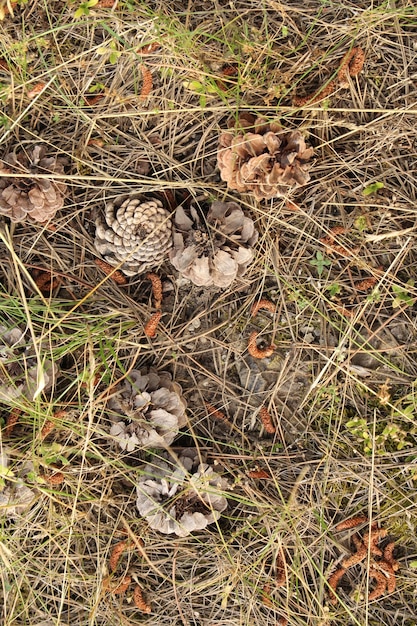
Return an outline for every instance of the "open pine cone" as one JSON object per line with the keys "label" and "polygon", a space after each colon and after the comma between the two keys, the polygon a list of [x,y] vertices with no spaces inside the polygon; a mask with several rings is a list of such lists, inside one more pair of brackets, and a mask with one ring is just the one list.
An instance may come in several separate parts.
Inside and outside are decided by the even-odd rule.
{"label": "open pine cone", "polygon": [[138,446],[145,448],[163,448],[172,443],[179,431],[186,423],[186,403],[182,395],[181,387],[171,380],[170,374],[166,372],[144,371],[132,370],[122,386],[109,401],[108,406],[112,413],[111,418],[113,423],[109,433],[115,438],[122,449],[130,452]]}
{"label": "open pine cone", "polygon": [[236,277],[243,275],[253,257],[252,247],[258,238],[258,234],[252,221],[235,202],[224,202],[214,201],[211,206],[205,219],[197,208],[192,206],[186,211],[181,205],[176,209],[174,221],[174,245],[170,253],[170,261],[183,277],[188,279],[198,286],[228,287]]}
{"label": "open pine cone", "polygon": [[23,479],[28,470],[33,469],[32,463],[29,467],[21,467],[21,472],[16,473],[16,469],[9,470],[10,460],[10,451],[3,447],[0,451],[0,518],[9,519],[15,519],[25,512],[36,500],[36,494],[25,483]]}
{"label": "open pine cone", "polygon": [[[22,222],[28,217],[35,221],[43,223],[53,218],[56,212],[63,207],[67,186],[63,182],[46,178],[39,178],[38,174],[63,174],[65,159],[54,157],[46,157],[46,147],[42,145],[36,145],[26,151],[22,150],[16,153],[8,153],[0,163],[0,213],[10,218],[12,222]],[[8,174],[23,174],[22,178],[18,177],[9,177]]]}
{"label": "open pine cone", "polygon": [[36,396],[41,386],[44,391],[51,388],[59,372],[59,366],[46,358],[39,363],[32,343],[25,340],[25,333],[17,327],[9,329],[0,324],[0,401],[8,403],[24,394],[29,398]]}
{"label": "open pine cone", "polygon": [[96,221],[96,234],[94,244],[97,250],[109,264],[115,267],[122,263],[120,268],[127,276],[133,276],[158,265],[167,254],[172,245],[172,225],[169,212],[164,208],[162,202],[154,197],[146,197],[138,192],[120,196],[106,204],[104,216],[99,216]]}
{"label": "open pine cone", "polygon": [[291,189],[305,185],[310,180],[308,162],[314,152],[313,148],[307,145],[300,131],[284,131],[278,123],[268,123],[263,119],[250,114],[240,114],[238,122],[239,131],[230,130],[221,134],[219,141],[218,160],[221,178],[228,183],[228,187],[239,192],[252,192],[257,200],[273,198],[287,195]]}
{"label": "open pine cone", "polygon": [[179,467],[172,466],[160,458],[155,459],[151,464],[147,464],[137,485],[137,507],[141,516],[147,520],[151,528],[165,534],[174,534],[180,537],[188,536],[191,532],[203,529],[220,518],[221,514],[227,507],[227,500],[223,492],[230,487],[227,481],[214,471],[212,467],[204,463],[200,463],[200,457],[197,450],[189,448],[183,450],[179,457]]}

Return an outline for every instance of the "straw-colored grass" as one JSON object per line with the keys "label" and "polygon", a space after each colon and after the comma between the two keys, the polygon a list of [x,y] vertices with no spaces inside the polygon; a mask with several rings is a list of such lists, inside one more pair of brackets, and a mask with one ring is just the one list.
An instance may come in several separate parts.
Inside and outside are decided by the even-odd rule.
{"label": "straw-colored grass", "polygon": [[[25,466],[24,482],[35,492],[33,505],[12,521],[0,512],[0,621],[7,626],[119,625],[255,626],[287,623],[291,626],[410,626],[415,625],[417,432],[416,296],[417,10],[412,0],[306,1],[119,1],[113,2],[18,2],[0,23],[0,96],[2,100],[0,158],[22,144],[45,143],[51,153],[67,157],[68,198],[53,222],[54,230],[28,223],[12,225],[2,217],[0,237],[0,325],[26,330],[26,340],[37,345],[39,362],[46,358],[59,364],[60,372],[50,389],[1,404],[1,445],[9,450],[14,482]],[[107,199],[132,191],[186,191],[195,198],[236,200],[253,219],[260,234],[252,266],[230,289],[212,290],[183,283],[169,262],[156,269],[165,289],[157,337],[147,338],[143,329],[153,313],[150,282],[142,274],[119,286],[95,265],[94,220]],[[159,451],[122,452],[109,435],[106,395],[132,368],[150,367],[169,371],[187,399],[187,425],[172,451],[194,445],[229,483],[228,507],[218,522],[184,539],[151,530],[135,509],[136,483],[144,460],[150,462]],[[255,112],[290,129],[302,129],[315,149],[310,183],[289,197],[260,202],[227,190],[215,164],[219,132],[242,110]],[[327,579],[352,551],[351,534],[334,531],[338,521],[360,514],[386,528],[400,565],[395,592],[367,601],[375,584],[365,563],[350,569],[338,588],[339,602],[330,603]],[[320,103],[294,107],[293,96],[311,93],[335,77],[344,54],[355,45],[366,51],[364,69]],[[254,331],[276,348],[272,358],[257,360],[248,355],[248,339]],[[35,269],[50,271],[62,281],[51,294],[41,292],[33,281]],[[111,573],[108,560],[116,543],[133,541]],[[138,583],[152,612],[140,612],[132,599]],[[274,303],[276,312],[261,310],[253,319],[250,309],[261,297]],[[23,411],[10,436],[4,436],[8,415],[16,407]],[[124,595],[111,592],[128,574],[133,581]],[[268,410],[273,427],[266,433],[260,418],[261,406]],[[279,557],[285,555],[285,584],[277,585]],[[60,471],[64,482],[52,485],[47,478]],[[207,404],[224,414],[220,419]],[[48,436],[41,432],[51,422]]]}

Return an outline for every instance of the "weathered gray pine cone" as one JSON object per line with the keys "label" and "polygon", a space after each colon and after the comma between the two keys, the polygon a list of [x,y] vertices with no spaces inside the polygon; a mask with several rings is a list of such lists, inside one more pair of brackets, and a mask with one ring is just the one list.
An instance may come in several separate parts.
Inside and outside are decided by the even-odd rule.
{"label": "weathered gray pine cone", "polygon": [[219,140],[218,163],[222,180],[226,181],[229,188],[241,192],[250,192],[259,200],[288,195],[290,190],[305,185],[310,180],[309,171],[310,166],[308,162],[313,155],[314,151],[305,141],[301,131],[284,131],[278,123],[266,123],[264,119],[248,114],[241,114],[238,121],[239,131],[232,130],[222,133]]}
{"label": "weathered gray pine cone", "polygon": [[212,467],[204,463],[200,463],[198,451],[193,449],[185,449],[179,457],[179,467],[174,467],[160,458],[144,467],[143,474],[137,485],[137,507],[141,516],[147,520],[151,528],[165,534],[174,534],[180,537],[188,536],[191,532],[203,529],[219,519],[222,513],[227,507],[227,500],[224,493],[230,487],[227,481],[214,471]]}
{"label": "weathered gray pine cone", "polygon": [[163,206],[162,202],[157,198],[137,193],[120,196],[106,204],[104,216],[99,216],[96,221],[96,233],[94,245],[97,250],[109,264],[115,267],[122,263],[120,268],[127,276],[133,276],[158,265],[167,254],[172,245],[172,224],[169,213]]}
{"label": "weathered gray pine cone", "polygon": [[32,344],[25,341],[25,334],[17,327],[8,329],[0,324],[0,401],[9,402],[23,395],[31,399],[36,396],[42,390],[48,390],[53,384],[59,371],[59,366],[45,358],[40,365],[38,361]]}
{"label": "weathered gray pine cone", "polygon": [[183,277],[188,279],[198,286],[205,286],[228,287],[236,277],[243,275],[253,257],[252,246],[257,242],[258,234],[251,218],[247,217],[236,202],[224,202],[214,201],[211,206],[205,220],[195,206],[191,206],[187,212],[181,205],[176,209],[174,220],[174,245],[170,253],[170,261]]}
{"label": "weathered gray pine cone", "polygon": [[[35,492],[25,485],[21,478],[16,478],[16,472],[8,470],[10,461],[9,452],[8,448],[2,448],[0,455],[0,521],[3,516],[7,519],[14,519],[24,512],[35,502],[36,496]],[[25,467],[26,472],[32,468]],[[10,474],[11,481],[7,478]]]}
{"label": "weathered gray pine cone", "polygon": [[[8,153],[0,163],[0,213],[10,218],[12,222],[22,222],[27,218],[43,223],[53,218],[56,212],[63,207],[67,189],[66,184],[61,181],[38,177],[39,174],[63,174],[65,159],[54,157],[46,157],[46,147],[42,145],[36,145],[27,151],[21,150],[16,153]],[[11,174],[20,174],[24,174],[23,178],[7,176]]]}
{"label": "weathered gray pine cone", "polygon": [[142,373],[136,370],[132,370],[123,385],[109,401],[108,406],[111,411],[111,417],[113,424],[109,432],[116,440],[121,448],[129,452],[139,446],[143,448],[163,448],[171,444],[179,432],[180,428],[186,424],[186,403],[182,395],[181,387],[176,383],[172,381],[169,373],[165,372],[146,371]]}

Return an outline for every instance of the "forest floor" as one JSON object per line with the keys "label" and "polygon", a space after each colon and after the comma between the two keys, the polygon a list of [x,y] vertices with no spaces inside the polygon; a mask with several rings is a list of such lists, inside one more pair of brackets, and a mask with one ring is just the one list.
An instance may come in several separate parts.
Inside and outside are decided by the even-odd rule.
{"label": "forest floor", "polygon": [[[51,384],[0,402],[0,489],[29,488],[30,503],[14,512],[0,503],[0,618],[6,626],[156,625],[161,626],[415,626],[417,611],[417,423],[416,265],[417,261],[417,9],[413,0],[296,0],[72,1],[2,2],[0,33],[1,158],[23,146],[45,145],[48,154],[65,158],[66,203],[47,224],[0,219],[0,309],[2,333],[16,328],[25,333],[25,345],[32,344],[40,370],[46,359],[57,367]],[[169,192],[171,199],[186,194],[197,202],[235,201],[254,222],[259,235],[248,270],[227,288],[199,287],[181,277],[167,259],[153,269],[163,283],[162,315],[155,337],[147,337],[143,329],[155,311],[150,282],[142,273],[119,285],[96,265],[95,219],[112,197],[132,193]],[[217,168],[218,137],[243,110],[279,123],[288,130],[300,130],[314,149],[308,184],[266,201],[228,189]],[[189,446],[222,477],[227,506],[217,521],[184,537],[154,531],[136,507],[136,487],[147,463],[164,456],[172,462]],[[169,371],[187,403],[186,424],[166,452],[139,446],[128,452],[110,435],[111,418],[107,400],[132,370]],[[296,106],[294,97],[311,93],[335,78],[343,56],[355,45],[365,52],[362,70],[312,102]],[[273,354],[260,360],[248,353],[249,336],[258,332],[260,348],[273,345]],[[334,596],[329,584],[344,562],[346,569]],[[274,305],[252,317],[252,306],[262,298]],[[40,272],[50,272],[46,288],[35,281]],[[29,376],[24,351],[15,358]]]}

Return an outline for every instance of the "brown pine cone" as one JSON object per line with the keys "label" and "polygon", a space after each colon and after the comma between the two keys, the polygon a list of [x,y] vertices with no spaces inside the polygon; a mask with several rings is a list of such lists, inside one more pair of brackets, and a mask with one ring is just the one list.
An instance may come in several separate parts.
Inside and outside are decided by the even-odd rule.
{"label": "brown pine cone", "polygon": [[284,131],[277,122],[269,124],[263,119],[250,114],[240,114],[238,122],[239,130],[233,129],[221,134],[219,141],[218,160],[221,178],[228,183],[228,187],[239,192],[252,192],[257,200],[286,196],[292,189],[305,185],[310,179],[308,172],[310,166],[308,162],[313,155],[314,151],[305,141],[301,131]]}
{"label": "brown pine cone", "polygon": [[111,266],[118,266],[122,263],[120,268],[126,275],[131,276],[138,274],[158,265],[163,259],[172,245],[172,225],[169,212],[163,206],[162,202],[157,198],[137,193],[127,195],[121,195],[106,204],[104,216],[100,215],[96,220],[96,234],[94,244],[97,250]]}
{"label": "brown pine cone", "polygon": [[[46,157],[46,147],[42,145],[35,145],[31,149],[8,153],[0,163],[0,213],[10,218],[12,222],[22,222],[28,217],[35,221],[43,223],[53,218],[56,212],[63,206],[67,188],[66,184],[60,181],[46,178],[39,178],[37,174],[63,174],[65,159],[56,157]],[[11,174],[19,174],[23,174],[22,178],[7,176]]]}

